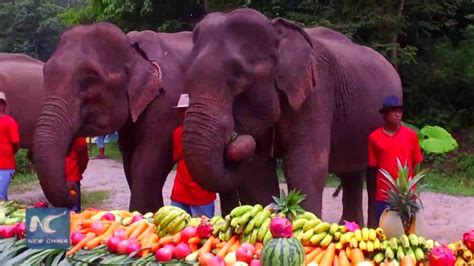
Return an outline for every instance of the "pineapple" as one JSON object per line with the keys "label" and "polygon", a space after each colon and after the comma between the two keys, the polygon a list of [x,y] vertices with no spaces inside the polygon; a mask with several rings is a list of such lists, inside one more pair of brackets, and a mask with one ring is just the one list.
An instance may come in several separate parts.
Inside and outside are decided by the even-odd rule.
{"label": "pineapple", "polygon": [[408,235],[411,226],[414,221],[416,213],[422,208],[422,203],[419,196],[419,191],[420,187],[416,185],[421,181],[424,176],[424,171],[419,172],[413,177],[408,176],[409,169],[406,163],[403,166],[397,157],[398,173],[398,178],[392,177],[386,170],[382,169],[379,170],[385,178],[383,181],[389,185],[389,190],[384,192],[388,194],[388,200],[389,210],[397,212],[401,219],[405,231]]}
{"label": "pineapple", "polygon": [[272,196],[275,202],[270,205],[274,212],[287,218],[291,221],[295,219],[299,214],[304,213],[304,210],[299,204],[306,199],[306,196],[300,192],[296,190],[291,190],[287,196],[283,189],[280,192],[280,196],[278,197]]}

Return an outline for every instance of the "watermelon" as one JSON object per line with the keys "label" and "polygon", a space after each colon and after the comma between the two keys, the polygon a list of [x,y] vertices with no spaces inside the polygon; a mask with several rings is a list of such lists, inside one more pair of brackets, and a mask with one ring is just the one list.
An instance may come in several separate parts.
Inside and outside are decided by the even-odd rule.
{"label": "watermelon", "polygon": [[266,243],[262,251],[261,257],[261,261],[263,266],[303,266],[305,263],[305,255],[303,247],[300,242],[294,236],[289,238],[273,238]]}

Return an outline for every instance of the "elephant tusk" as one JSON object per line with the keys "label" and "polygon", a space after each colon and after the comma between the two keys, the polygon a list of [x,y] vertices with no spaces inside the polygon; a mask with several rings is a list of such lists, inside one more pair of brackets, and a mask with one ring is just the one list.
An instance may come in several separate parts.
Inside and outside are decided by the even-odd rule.
{"label": "elephant tusk", "polygon": [[231,143],[237,139],[238,134],[234,131],[231,136],[229,143]]}

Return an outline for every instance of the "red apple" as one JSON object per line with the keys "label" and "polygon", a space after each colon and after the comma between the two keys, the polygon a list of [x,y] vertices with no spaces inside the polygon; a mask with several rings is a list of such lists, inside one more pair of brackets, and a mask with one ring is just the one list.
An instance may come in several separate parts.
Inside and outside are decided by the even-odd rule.
{"label": "red apple", "polygon": [[155,257],[158,262],[167,262],[173,259],[173,249],[169,247],[164,247],[159,249],[158,249],[155,254]]}
{"label": "red apple", "polygon": [[259,261],[261,260],[255,259],[254,259],[250,262],[249,266],[262,266],[261,262]]}
{"label": "red apple", "polygon": [[181,232],[181,242],[186,243],[188,243],[188,240],[191,238],[196,236],[197,235],[197,231],[196,227],[189,227],[191,226],[184,228]]}
{"label": "red apple", "polygon": [[225,262],[224,261],[221,257],[215,256],[214,256],[208,261],[207,266],[225,266]]}
{"label": "red apple", "polygon": [[130,242],[127,240],[121,240],[118,245],[117,250],[117,252],[122,255],[128,254],[126,252],[128,246]]}
{"label": "red apple", "polygon": [[252,261],[254,253],[255,253],[255,248],[252,244],[246,243],[242,245],[236,250],[236,255],[237,261],[241,261],[250,264],[251,260]]}

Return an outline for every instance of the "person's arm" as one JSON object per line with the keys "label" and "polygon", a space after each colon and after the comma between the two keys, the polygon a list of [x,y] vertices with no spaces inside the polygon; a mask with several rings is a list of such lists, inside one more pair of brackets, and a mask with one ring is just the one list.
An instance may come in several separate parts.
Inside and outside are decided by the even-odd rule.
{"label": "person's arm", "polygon": [[420,167],[423,160],[423,157],[421,149],[419,144],[419,140],[417,135],[415,133],[412,142],[413,149],[412,150],[412,158],[414,174],[418,172]]}

